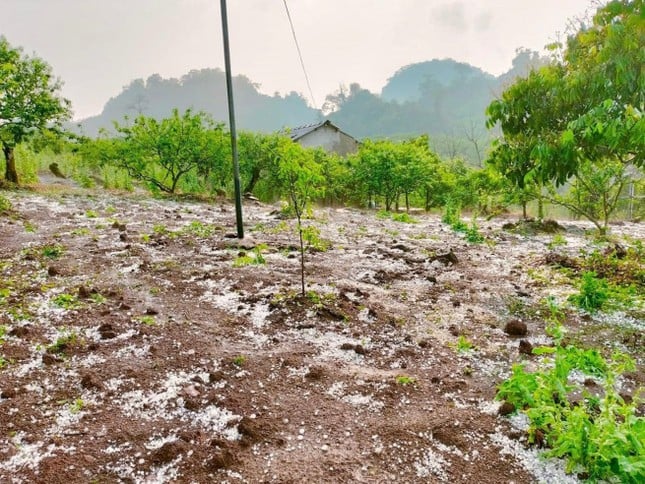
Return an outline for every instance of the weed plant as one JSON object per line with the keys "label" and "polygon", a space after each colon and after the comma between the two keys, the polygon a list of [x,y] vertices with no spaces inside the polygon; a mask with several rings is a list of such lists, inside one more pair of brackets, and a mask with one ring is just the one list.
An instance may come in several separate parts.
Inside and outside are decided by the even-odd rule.
{"label": "weed plant", "polygon": [[413,385],[416,383],[416,379],[413,377],[405,375],[398,375],[395,380],[398,385],[404,386]]}
{"label": "weed plant", "polygon": [[9,213],[13,210],[13,208],[12,204],[9,199],[2,195],[0,195],[0,215],[5,215]]}
{"label": "weed plant", "polygon": [[[513,365],[511,377],[499,386],[497,398],[508,402],[528,416],[530,423],[528,433],[530,442],[548,446],[547,456],[567,458],[566,472],[577,472],[593,481],[604,480],[611,482],[638,483],[645,482],[645,419],[638,415],[638,407],[642,402],[641,393],[637,392],[629,404],[618,393],[616,383],[623,373],[635,369],[634,361],[624,354],[616,353],[610,359],[606,359],[596,350],[562,345],[561,337],[564,331],[554,331],[558,336],[555,347],[541,347],[534,349],[534,354],[545,356],[536,371],[527,372],[523,363]],[[570,378],[577,373],[601,382],[601,394],[591,393],[586,386]]]}
{"label": "weed plant", "polygon": [[260,244],[253,249],[252,254],[254,255],[250,255],[247,253],[242,253],[236,257],[233,262],[233,267],[239,268],[240,267],[244,267],[250,265],[262,265],[266,264],[266,260],[261,252],[267,248],[264,244]]}
{"label": "weed plant", "polygon": [[54,297],[53,300],[54,305],[67,310],[71,310],[80,307],[80,303],[76,297],[70,294],[63,293]]}
{"label": "weed plant", "polygon": [[565,237],[560,234],[555,234],[552,239],[547,245],[548,248],[552,250],[558,247],[567,245],[567,241]]}
{"label": "weed plant", "polygon": [[60,354],[65,352],[69,347],[75,345],[78,341],[78,334],[72,330],[71,332],[67,332],[58,337],[55,342],[47,346],[46,349],[48,353]]}
{"label": "weed plant", "polygon": [[61,257],[64,251],[64,249],[61,245],[58,244],[54,245],[49,245],[45,246],[41,249],[41,253],[43,257],[50,259],[57,259]]}
{"label": "weed plant", "polygon": [[465,236],[466,240],[470,243],[481,243],[485,241],[484,237],[480,233],[475,219],[473,217],[470,228],[469,226],[465,231]]}
{"label": "weed plant", "polygon": [[331,242],[321,237],[319,228],[313,225],[306,226],[302,230],[303,239],[307,245],[308,249],[313,251],[324,252],[330,249],[331,245]]}
{"label": "weed plant", "polygon": [[581,280],[579,290],[580,292],[569,297],[569,300],[579,307],[589,312],[595,312],[603,308],[606,304],[610,297],[608,283],[603,279],[597,277],[596,273],[592,271],[588,271],[583,274]]}
{"label": "weed plant", "polygon": [[418,220],[411,216],[406,212],[399,213],[395,213],[385,210],[379,210],[376,214],[377,219],[391,219],[391,220],[403,223],[407,223],[411,224],[418,223]]}

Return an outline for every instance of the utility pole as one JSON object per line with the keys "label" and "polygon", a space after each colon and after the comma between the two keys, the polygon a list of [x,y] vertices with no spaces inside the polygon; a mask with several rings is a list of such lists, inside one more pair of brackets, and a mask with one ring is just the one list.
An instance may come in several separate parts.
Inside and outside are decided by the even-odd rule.
{"label": "utility pole", "polygon": [[228,29],[227,10],[226,0],[220,0],[225,63],[225,67],[227,91],[229,118],[231,142],[234,173],[234,180],[236,215],[237,233],[238,239],[244,239],[241,193],[238,155],[237,148],[237,140],[235,120],[232,78],[231,72],[230,53]]}

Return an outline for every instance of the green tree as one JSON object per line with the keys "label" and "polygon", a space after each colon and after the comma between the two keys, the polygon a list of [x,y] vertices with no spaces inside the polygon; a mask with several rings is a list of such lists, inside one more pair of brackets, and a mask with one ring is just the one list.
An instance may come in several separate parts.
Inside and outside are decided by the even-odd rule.
{"label": "green tree", "polygon": [[300,145],[292,142],[284,147],[280,154],[278,176],[280,191],[288,197],[290,205],[297,218],[297,228],[299,237],[301,269],[301,287],[302,295],[305,296],[305,270],[304,229],[302,219],[309,204],[315,197],[320,196],[324,189],[322,171],[321,167],[315,160],[312,151],[303,149]]}
{"label": "green tree", "polygon": [[71,103],[58,94],[63,83],[53,76],[51,67],[40,58],[24,55],[21,48],[13,48],[4,37],[0,37],[0,139],[5,161],[5,179],[9,182],[19,184],[19,179],[15,161],[14,150],[17,145],[32,134],[48,127],[55,127],[70,116]]}
{"label": "green tree", "polygon": [[393,173],[398,187],[398,191],[396,203],[398,210],[398,195],[404,195],[406,208],[406,212],[409,212],[410,206],[410,195],[423,187],[425,181],[432,175],[433,169],[433,164],[437,158],[435,154],[430,151],[429,146],[429,141],[427,136],[421,136],[421,137],[410,139],[396,146],[398,154],[397,161]]}
{"label": "green tree", "polygon": [[175,193],[180,180],[189,173],[197,170],[203,173],[209,173],[216,165],[222,155],[220,144],[213,138],[221,135],[222,125],[216,125],[208,115],[187,110],[182,116],[175,108],[171,117],[158,121],[153,118],[142,116],[137,117],[131,126],[115,124],[116,131],[123,137],[123,143],[119,144],[120,149],[112,162],[117,166],[126,170],[131,177],[149,183],[151,187],[166,193]]}
{"label": "green tree", "polygon": [[629,180],[626,170],[626,166],[617,160],[605,159],[594,163],[587,161],[580,165],[567,194],[561,196],[552,188],[549,195],[549,200],[570,210],[574,213],[590,220],[597,228],[601,234],[606,234],[610,217],[617,208],[620,196]]}
{"label": "green tree", "polygon": [[[527,77],[516,81],[487,110],[489,128],[499,123],[504,136],[496,144],[489,161],[516,186],[521,195],[542,194],[541,185],[562,185],[572,180],[577,187],[583,182],[572,177],[588,178],[589,162],[604,173],[617,162],[623,165],[644,166],[645,122],[643,118],[645,91],[645,79],[643,75],[645,32],[642,0],[615,0],[598,9],[591,24],[570,36],[565,47],[559,45],[551,46],[557,52],[551,64],[530,72]],[[568,207],[603,227],[601,212],[580,207],[572,208],[576,197],[567,199]],[[605,185],[600,192],[613,193],[623,177],[612,169],[616,176],[601,176],[596,181],[604,180]],[[551,197],[555,201],[564,202],[565,198]]]}
{"label": "green tree", "polygon": [[398,143],[387,140],[366,140],[362,143],[358,153],[353,159],[353,168],[355,184],[367,199],[369,203],[373,202],[376,195],[383,198],[386,210],[390,211],[394,205],[398,206],[399,197],[404,194],[407,210],[410,205],[410,194],[426,186],[426,182],[433,172],[434,165],[437,161],[436,155],[430,151],[427,136],[416,138]]}
{"label": "green tree", "polygon": [[643,0],[613,0],[597,11],[590,26],[584,28],[569,38],[562,56],[562,63],[566,66],[567,74],[561,96],[574,100],[571,119],[566,128],[560,131],[560,145],[555,154],[565,161],[565,167],[573,168],[562,174],[557,157],[546,158],[544,169],[548,175],[573,175],[578,165],[586,160],[596,161],[606,159],[617,160],[624,164],[630,163],[641,167],[645,166],[645,80],[645,8]]}

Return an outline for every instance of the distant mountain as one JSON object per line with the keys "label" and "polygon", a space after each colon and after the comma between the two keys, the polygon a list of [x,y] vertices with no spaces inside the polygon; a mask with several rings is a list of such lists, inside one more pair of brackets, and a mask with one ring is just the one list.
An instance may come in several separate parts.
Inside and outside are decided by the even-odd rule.
{"label": "distant mountain", "polygon": [[[243,75],[234,77],[236,117],[239,129],[264,132],[275,132],[286,126],[294,127],[322,120],[324,114],[345,131],[357,138],[402,138],[428,133],[434,148],[441,154],[449,157],[460,156],[479,164],[491,136],[485,127],[485,108],[515,77],[526,75],[531,67],[543,64],[547,61],[535,52],[519,49],[509,71],[498,78],[474,66],[449,59],[427,61],[402,67],[388,81],[379,94],[375,94],[355,83],[327,96],[323,111],[310,108],[300,94],[293,92],[284,96],[277,94],[271,96],[259,93],[259,86]],[[107,102],[101,114],[81,121],[81,129],[86,135],[94,136],[103,128],[112,128],[113,120],[122,121],[125,115],[132,117],[141,114],[158,118],[168,116],[173,108],[201,110],[211,114],[216,121],[228,121],[225,75],[221,69],[203,69],[192,71],[180,78],[163,79],[159,74],[133,81],[120,93]]]}
{"label": "distant mountain", "polygon": [[355,83],[327,97],[325,106],[329,118],[348,132],[358,137],[379,137],[400,138],[428,133],[434,149],[442,155],[451,158],[457,156],[480,165],[492,136],[485,126],[485,108],[517,77],[526,75],[530,68],[544,64],[546,60],[535,52],[519,49],[510,70],[498,77],[489,74],[476,67],[450,59],[434,60],[409,65],[400,69],[388,80],[380,95],[374,94]]}
{"label": "distant mountain", "polygon": [[[179,79],[171,78],[166,80],[156,73],[146,80],[136,79],[124,88],[122,92],[108,101],[100,115],[85,119],[79,122],[85,135],[95,136],[101,128],[111,129],[113,121],[123,121],[124,116],[135,117],[140,114],[157,118],[167,117],[175,107],[182,111],[188,108],[209,113],[217,121],[228,121],[225,75],[221,69],[204,69],[191,71]],[[259,86],[241,74],[233,78],[236,114],[236,120],[240,129],[264,132],[274,132],[286,126],[295,126],[315,122],[321,118],[320,112],[307,106],[305,99],[299,94],[292,92],[285,96],[276,95],[270,96],[258,92]]]}
{"label": "distant mountain", "polygon": [[476,67],[450,59],[437,60],[439,59],[408,65],[398,70],[388,81],[381,91],[381,98],[386,101],[396,101],[400,103],[417,101],[421,99],[427,89],[436,86],[446,88],[457,83],[471,82],[487,84],[493,84],[496,78]]}

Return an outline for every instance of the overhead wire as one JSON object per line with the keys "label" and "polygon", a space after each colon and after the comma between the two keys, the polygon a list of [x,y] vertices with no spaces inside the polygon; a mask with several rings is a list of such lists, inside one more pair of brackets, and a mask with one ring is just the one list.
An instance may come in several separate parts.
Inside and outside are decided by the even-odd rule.
{"label": "overhead wire", "polygon": [[292,35],[295,43],[299,58],[311,99],[314,108],[318,110],[317,104],[314,97],[309,78],[305,65],[302,54],[293,23],[287,3],[287,0],[283,0],[283,2],[287,16],[291,29]]}

